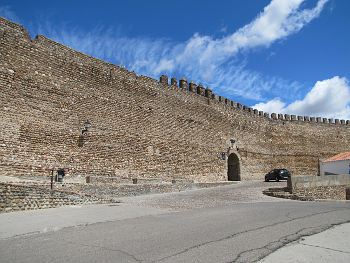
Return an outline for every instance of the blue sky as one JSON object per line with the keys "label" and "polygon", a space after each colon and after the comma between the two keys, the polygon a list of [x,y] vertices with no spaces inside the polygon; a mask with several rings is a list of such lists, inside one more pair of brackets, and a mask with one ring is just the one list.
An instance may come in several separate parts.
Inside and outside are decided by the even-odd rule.
{"label": "blue sky", "polygon": [[189,80],[209,86],[218,94],[265,111],[346,119],[350,119],[350,15],[350,1],[342,0],[218,0],[185,1],[179,0],[77,1],[14,1],[0,0],[0,15],[15,21],[25,26],[33,37],[37,34],[41,34],[88,54],[128,68],[138,73],[156,78],[163,74],[180,78],[185,77]]}

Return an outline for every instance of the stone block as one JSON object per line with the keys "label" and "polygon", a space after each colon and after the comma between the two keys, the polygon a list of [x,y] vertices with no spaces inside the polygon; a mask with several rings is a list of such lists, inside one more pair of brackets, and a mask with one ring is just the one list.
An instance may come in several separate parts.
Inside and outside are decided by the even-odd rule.
{"label": "stone block", "polygon": [[160,83],[166,85],[168,85],[168,76],[164,75],[161,75],[160,78]]}
{"label": "stone block", "polygon": [[190,82],[189,87],[189,91],[192,92],[196,92],[197,90],[197,86],[194,82]]}
{"label": "stone block", "polygon": [[206,88],[205,91],[205,97],[210,98],[212,98],[212,90],[208,88]]}
{"label": "stone block", "polygon": [[187,80],[185,79],[181,79],[180,82],[179,87],[180,85],[180,88],[186,91],[188,91],[189,87],[188,86]]}
{"label": "stone block", "polygon": [[178,87],[178,83],[176,78],[171,78],[171,86],[173,86]]}
{"label": "stone block", "polygon": [[205,95],[205,89],[202,85],[198,85],[197,88],[197,94],[203,96]]}

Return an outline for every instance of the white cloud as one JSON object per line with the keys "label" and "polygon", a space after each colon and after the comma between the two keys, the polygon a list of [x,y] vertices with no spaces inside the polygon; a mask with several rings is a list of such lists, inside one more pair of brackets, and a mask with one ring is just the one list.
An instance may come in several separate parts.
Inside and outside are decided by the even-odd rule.
{"label": "white cloud", "polygon": [[281,88],[288,88],[289,92],[294,93],[301,87],[298,83],[285,80],[276,77],[264,76],[259,73],[246,68],[246,63],[235,59],[238,53],[260,47],[267,47],[273,43],[299,31],[304,26],[319,15],[328,0],[318,0],[317,5],[310,9],[302,9],[301,5],[305,0],[272,0],[255,19],[232,34],[221,38],[215,39],[210,36],[203,36],[197,33],[192,36],[188,41],[181,43],[175,43],[166,39],[127,38],[103,28],[98,28],[89,33],[83,32],[69,28],[62,28],[57,30],[57,25],[53,26],[47,25],[39,29],[40,33],[81,51],[108,61],[122,65],[141,74],[157,77],[161,74],[176,75],[181,77],[186,76],[205,85],[211,86],[217,92],[222,92],[227,96],[239,96],[252,99],[263,99],[266,93],[277,95]]}
{"label": "white cloud", "polygon": [[317,81],[313,87],[302,100],[296,100],[288,105],[279,99],[277,98],[264,103],[258,103],[252,107],[268,112],[285,113],[300,115],[320,116],[323,117],[335,118],[350,119],[350,88],[349,81],[343,77],[335,76],[335,77],[321,81]]}
{"label": "white cloud", "polygon": [[274,99],[264,103],[263,102],[256,104],[253,106],[252,107],[257,109],[261,111],[272,113],[280,113],[284,112],[285,106],[286,104],[278,98],[274,98]]}
{"label": "white cloud", "polygon": [[[100,58],[123,65],[142,74],[157,76],[162,73],[183,75],[183,74],[212,87],[223,95],[234,95],[257,100],[264,100],[264,95],[268,94],[275,98],[266,102],[262,102],[255,105],[253,107],[266,112],[287,113],[291,114],[321,116],[325,117],[350,119],[350,89],[348,79],[336,76],[330,79],[318,81],[302,100],[297,100],[287,105],[284,101],[299,92],[301,84],[276,77],[264,76],[258,72],[247,69],[246,63],[236,59],[236,55],[240,52],[260,47],[266,47],[297,32],[319,15],[328,0],[318,0],[316,5],[310,9],[300,9],[301,5],[306,0],[272,0],[252,22],[242,27],[232,34],[215,40],[210,36],[202,36],[196,32],[188,41],[181,43],[176,43],[163,39],[137,38],[128,38],[123,36],[117,31],[99,27],[87,33],[70,27],[57,28],[48,23],[43,26],[42,24],[34,30],[81,51]],[[9,6],[0,6],[0,16],[19,22],[18,18]]]}
{"label": "white cloud", "polygon": [[[209,36],[201,36],[197,33],[188,41],[180,52],[174,56],[168,59],[167,65],[171,63],[175,67],[180,67],[188,63],[192,63],[186,68],[196,67],[200,78],[209,82],[213,80],[216,76],[216,71],[221,65],[229,60],[240,51],[270,45],[274,42],[297,32],[314,18],[318,17],[324,6],[328,0],[319,0],[314,8],[299,10],[300,6],[305,0],[272,0],[257,17],[250,23],[239,29],[233,34],[220,39],[214,39]],[[164,68],[157,67],[158,71],[167,70],[169,68]]]}
{"label": "white cloud", "polygon": [[305,0],[272,0],[269,5],[265,7],[263,12],[259,14],[257,18],[247,25],[239,29],[234,33],[221,39],[214,40],[207,36],[202,36],[196,35],[187,43],[186,47],[187,53],[200,53],[198,57],[200,64],[219,63],[226,60],[241,50],[254,48],[262,46],[268,46],[274,42],[300,30],[306,24],[310,22],[314,18],[318,17],[324,6],[328,0],[322,0],[318,1],[316,6],[312,9],[298,10],[301,4]]}

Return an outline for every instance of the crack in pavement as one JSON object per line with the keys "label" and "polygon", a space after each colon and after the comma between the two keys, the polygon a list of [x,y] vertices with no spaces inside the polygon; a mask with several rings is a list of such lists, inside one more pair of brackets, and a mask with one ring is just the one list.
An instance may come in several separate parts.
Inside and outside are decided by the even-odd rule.
{"label": "crack in pavement", "polygon": [[320,248],[333,251],[338,252],[349,254],[350,254],[350,252],[346,251],[339,250],[325,247],[321,246],[314,245],[302,243],[303,242],[299,242],[299,244],[312,247]]}
{"label": "crack in pavement", "polygon": [[[275,241],[273,241],[262,247],[257,248],[244,251],[243,251],[237,255],[237,256],[234,260],[229,262],[230,263],[234,263],[245,253],[254,251],[262,249],[266,249],[271,251],[271,253],[270,254],[280,248],[289,243],[297,240],[303,237],[311,236],[331,228],[335,226],[350,222],[350,220],[346,221],[333,224],[327,225],[322,225],[311,227],[304,228],[294,233],[284,236],[282,236],[279,240]],[[274,243],[280,243],[282,244],[272,249],[271,249],[267,247],[273,244]],[[310,230],[308,229],[315,229],[315,230],[307,234],[302,235],[301,233],[306,230]],[[264,258],[269,255],[265,255],[261,256],[257,259],[252,262],[256,262]],[[290,238],[291,236],[295,236],[296,234],[296,238]],[[345,253],[349,253],[350,255],[350,252],[343,252]],[[298,242],[298,243],[303,244],[303,243]],[[319,248],[323,248],[325,247],[321,247]],[[338,252],[342,252],[344,251],[340,251]],[[304,244],[307,245],[309,244]],[[312,246],[314,245],[309,245]],[[314,246],[317,247],[319,246]],[[329,249],[332,250],[334,249]],[[336,251],[338,250],[333,250]]]}
{"label": "crack in pavement", "polygon": [[[311,232],[310,234],[306,235],[301,235],[302,232],[306,230],[312,229],[316,229],[325,230],[330,227],[314,226],[316,227],[309,227],[303,228],[294,233],[287,235],[283,236],[276,241],[272,241],[262,247],[254,248],[240,252],[232,261],[229,261],[229,263],[233,263],[238,261],[245,253],[251,252],[259,250],[266,249],[272,252],[276,251],[279,248],[285,245],[298,239],[303,236],[313,235],[314,233],[315,232]],[[277,247],[270,248],[268,247],[274,244],[275,243],[276,243]],[[253,262],[255,262],[267,256],[261,256],[256,260]],[[293,236],[297,236],[295,237],[293,239]],[[277,245],[279,243],[281,244]]]}
{"label": "crack in pavement", "polygon": [[85,244],[74,242],[69,241],[65,241],[65,243],[69,243],[75,245],[79,245],[85,247],[97,248],[109,251],[119,252],[124,254],[133,259],[134,261],[139,262],[143,262],[143,260],[137,258],[137,257],[130,253],[122,250],[120,249],[114,249],[102,246],[94,245]]}
{"label": "crack in pavement", "polygon": [[[160,262],[167,259],[183,254],[191,250],[210,244],[222,241],[227,240],[239,235],[260,230],[274,226],[301,219],[308,218],[313,216],[335,212],[343,210],[350,210],[350,208],[344,208],[342,209],[337,209],[311,214],[299,217],[294,218],[286,222],[287,221],[282,221],[267,225],[235,233],[225,237],[216,240],[212,240],[198,244],[199,245],[192,246],[182,250],[176,253],[153,261],[151,261],[151,263]],[[272,241],[274,242],[269,242],[272,243],[277,241]],[[341,222],[344,223],[346,222]]]}
{"label": "crack in pavement", "polygon": [[34,231],[21,234],[17,234],[13,236],[8,237],[0,238],[0,241],[7,240],[14,238],[14,239],[17,238],[24,238],[32,236],[38,234],[45,233],[39,230],[36,231]]}

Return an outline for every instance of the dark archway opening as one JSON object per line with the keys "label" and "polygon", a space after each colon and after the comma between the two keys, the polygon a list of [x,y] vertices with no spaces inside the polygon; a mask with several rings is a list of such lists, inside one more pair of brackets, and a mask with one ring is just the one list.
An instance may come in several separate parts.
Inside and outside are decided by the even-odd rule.
{"label": "dark archway opening", "polygon": [[241,180],[240,173],[240,166],[239,159],[237,155],[233,153],[231,153],[228,158],[228,180],[231,181],[239,181]]}

